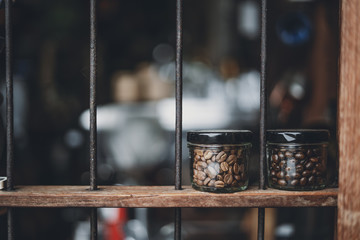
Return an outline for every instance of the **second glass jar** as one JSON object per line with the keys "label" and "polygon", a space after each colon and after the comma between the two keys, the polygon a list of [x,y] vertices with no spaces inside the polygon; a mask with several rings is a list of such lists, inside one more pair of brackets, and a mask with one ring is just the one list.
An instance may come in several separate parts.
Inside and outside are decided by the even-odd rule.
{"label": "second glass jar", "polygon": [[250,156],[251,143],[252,135],[251,131],[243,130],[219,130],[217,131],[194,131],[188,132],[187,136],[189,151],[192,187],[197,190],[209,192],[214,192],[221,193],[241,191],[246,189],[248,185],[248,163]]}

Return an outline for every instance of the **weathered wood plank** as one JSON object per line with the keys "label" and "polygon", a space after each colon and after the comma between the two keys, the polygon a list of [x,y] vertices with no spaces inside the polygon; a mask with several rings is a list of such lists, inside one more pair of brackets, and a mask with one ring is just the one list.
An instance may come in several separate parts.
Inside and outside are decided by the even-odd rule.
{"label": "weathered wood plank", "polygon": [[338,240],[360,239],[360,146],[360,71],[360,1],[356,0],[341,0],[341,42],[340,67],[339,113],[338,119],[339,131],[339,147],[340,151],[339,158],[339,191],[338,214]]}
{"label": "weathered wood plank", "polygon": [[337,205],[337,189],[327,189],[319,191],[284,191],[272,189],[262,190],[252,187],[246,191],[228,194],[220,194],[200,192],[194,190],[189,186],[185,186],[183,190],[174,190],[174,186],[100,186],[100,191],[91,191],[87,190],[88,186],[19,186],[12,192],[0,191],[0,206],[19,207],[166,207],[268,207],[329,207]]}

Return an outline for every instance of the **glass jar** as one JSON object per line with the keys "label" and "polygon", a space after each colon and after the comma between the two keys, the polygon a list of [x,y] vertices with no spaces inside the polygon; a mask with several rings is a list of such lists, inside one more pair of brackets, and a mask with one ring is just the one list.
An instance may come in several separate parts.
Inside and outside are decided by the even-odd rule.
{"label": "glass jar", "polygon": [[192,187],[197,190],[209,192],[222,193],[227,193],[245,190],[248,185],[248,163],[250,156],[252,133],[251,131],[243,130],[219,130],[207,131],[191,131],[187,133],[187,138],[189,151]]}
{"label": "glass jar", "polygon": [[267,130],[267,152],[268,174],[268,181],[269,187],[286,190],[315,190],[325,188],[326,184],[327,151],[329,138],[329,131],[327,130],[293,129],[295,130]]}

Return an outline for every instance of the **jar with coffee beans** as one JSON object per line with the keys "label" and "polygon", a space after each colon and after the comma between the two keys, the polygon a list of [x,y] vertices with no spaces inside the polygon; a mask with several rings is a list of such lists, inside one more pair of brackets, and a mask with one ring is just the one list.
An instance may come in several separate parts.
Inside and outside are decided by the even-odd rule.
{"label": "jar with coffee beans", "polygon": [[267,145],[268,183],[270,187],[286,190],[315,190],[325,188],[326,184],[327,152],[329,137],[329,130],[298,129],[292,130],[267,130]]}
{"label": "jar with coffee beans", "polygon": [[248,163],[250,156],[252,132],[247,130],[210,130],[208,131],[191,131],[187,133],[187,138],[189,151],[192,187],[197,190],[209,192],[222,193],[229,193],[244,190],[248,187]]}

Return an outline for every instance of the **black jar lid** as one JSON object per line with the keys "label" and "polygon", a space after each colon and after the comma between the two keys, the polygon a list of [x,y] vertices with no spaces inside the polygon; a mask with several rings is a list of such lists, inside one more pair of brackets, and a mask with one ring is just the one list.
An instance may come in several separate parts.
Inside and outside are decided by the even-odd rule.
{"label": "black jar lid", "polygon": [[248,130],[199,130],[195,131],[189,131],[187,134],[187,140],[189,143],[204,144],[236,144],[248,142],[251,142],[252,138],[252,132]]}
{"label": "black jar lid", "polygon": [[275,143],[302,143],[304,144],[309,143],[313,143],[328,142],[329,140],[329,131],[324,129],[279,129],[275,130],[268,130],[266,135],[267,139],[268,142]]}

